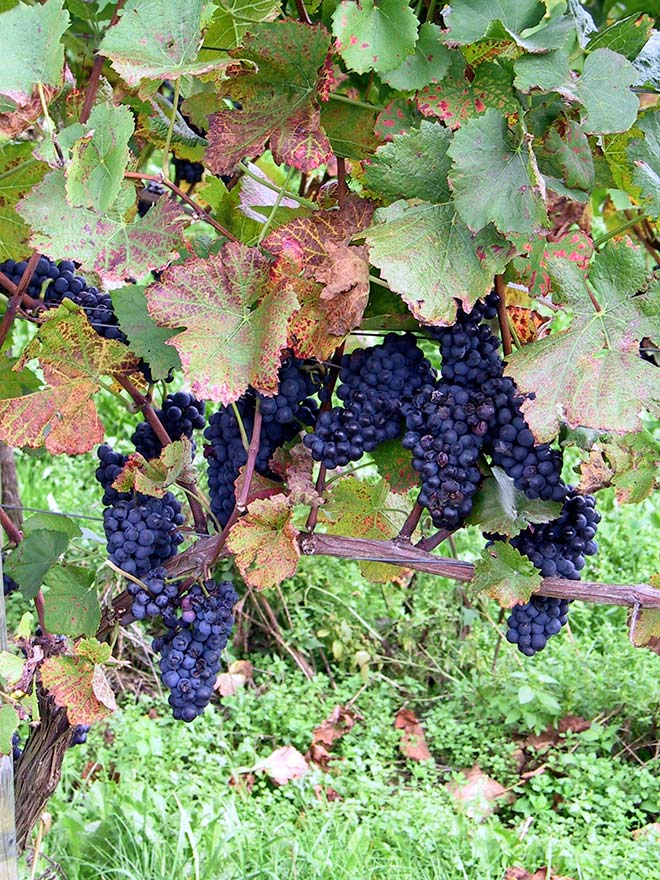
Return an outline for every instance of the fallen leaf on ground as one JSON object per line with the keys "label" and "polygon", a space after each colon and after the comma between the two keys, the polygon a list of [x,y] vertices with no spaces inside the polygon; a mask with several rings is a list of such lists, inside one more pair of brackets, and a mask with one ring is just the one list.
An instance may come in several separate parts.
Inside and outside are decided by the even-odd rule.
{"label": "fallen leaf on ground", "polygon": [[567,715],[559,721],[557,727],[548,725],[542,733],[529,735],[522,743],[523,746],[540,751],[555,745],[562,739],[566,733],[579,733],[591,728],[591,722],[579,716]]}
{"label": "fallen leaf on ground", "polygon": [[466,781],[462,784],[454,780],[446,785],[456,802],[465,806],[467,815],[471,818],[484,817],[495,811],[498,806],[495,802],[507,793],[507,789],[498,782],[485,774],[478,765],[474,765],[471,769],[461,771]]}
{"label": "fallen leaf on ground", "polygon": [[234,695],[237,691],[245,686],[248,681],[252,681],[253,677],[253,665],[248,661],[242,660],[238,660],[229,665],[227,672],[219,675],[214,689],[218,691],[223,696],[229,696]]}
{"label": "fallen leaf on ground", "polygon": [[356,717],[355,713],[341,705],[337,705],[328,716],[312,733],[312,743],[305,757],[310,762],[326,769],[331,759],[338,757],[330,754],[330,749],[334,742],[342,737],[351,730],[355,723]]}
{"label": "fallen leaf on ground", "polygon": [[533,873],[532,873],[521,867],[515,866],[507,869],[504,876],[504,880],[572,880],[574,879],[564,875],[559,875],[553,872],[549,872],[547,867],[543,866]]}
{"label": "fallen leaf on ground", "polygon": [[395,717],[395,728],[403,731],[400,743],[400,750],[408,758],[419,761],[432,760],[432,756],[426,742],[423,728],[415,714],[412,710],[401,707]]}
{"label": "fallen leaf on ground", "polygon": [[279,785],[283,785],[304,775],[310,767],[306,759],[294,746],[285,746],[276,750],[269,756],[255,765],[254,771],[265,771],[270,778]]}

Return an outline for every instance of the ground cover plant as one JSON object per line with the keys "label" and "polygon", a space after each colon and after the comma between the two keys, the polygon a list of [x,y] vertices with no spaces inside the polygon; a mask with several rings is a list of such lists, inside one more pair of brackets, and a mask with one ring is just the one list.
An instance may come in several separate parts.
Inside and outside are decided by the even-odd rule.
{"label": "ground cover plant", "polygon": [[[223,657],[232,643],[249,656],[275,646],[310,683],[356,670],[367,685],[375,668],[418,701],[424,679],[412,686],[398,645],[430,645],[422,669],[442,657],[450,681],[470,681],[434,608],[453,593],[460,607],[459,643],[483,610],[494,655],[501,651],[496,631],[516,649],[511,681],[518,700],[499,705],[507,723],[568,735],[600,736],[593,719],[566,723],[544,678],[532,679],[567,629],[572,601],[628,607],[629,642],[657,653],[660,634],[656,565],[605,557],[588,579],[605,513],[653,501],[658,479],[658,382],[659,42],[653,15],[627,5],[461,0],[451,5],[343,2],[245,5],[164,0],[7,2],[0,4],[0,132],[0,300],[0,441],[3,445],[3,593],[22,610],[11,647],[0,624],[0,780],[3,796],[0,861],[9,878],[60,776],[64,753],[115,712],[120,665],[141,660],[125,650],[126,626],[140,620],[145,655],[176,722],[201,725],[217,692],[228,688]],[[295,580],[326,558],[355,561],[371,589],[363,611],[331,581]],[[656,810],[653,778],[641,773],[630,795],[621,775],[625,820],[644,828]],[[14,483],[12,448],[22,450],[21,468],[54,484],[29,517]],[[70,497],[81,517],[51,514],[74,458],[92,455],[96,465]],[[395,725],[411,760],[425,761],[416,709],[401,707]],[[545,804],[544,772],[526,794],[501,808],[513,812]],[[527,871],[496,852],[497,832],[478,871]],[[322,736],[302,761],[322,776],[330,761]],[[590,764],[570,752],[546,762],[556,775]],[[443,872],[465,856],[447,850],[427,870]],[[331,615],[311,630],[309,594]],[[593,643],[615,617],[593,610]],[[340,700],[331,728],[356,722]],[[193,840],[186,809],[180,808],[180,840]],[[427,621],[419,632],[416,605],[427,601]],[[333,800],[320,781],[315,798]]]}

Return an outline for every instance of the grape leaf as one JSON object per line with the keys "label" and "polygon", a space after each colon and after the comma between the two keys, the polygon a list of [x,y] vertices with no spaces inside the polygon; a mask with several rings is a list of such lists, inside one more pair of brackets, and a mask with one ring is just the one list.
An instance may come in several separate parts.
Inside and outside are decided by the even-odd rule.
{"label": "grape leaf", "polygon": [[595,174],[592,152],[586,135],[578,123],[574,120],[570,120],[563,124],[556,124],[546,132],[544,139],[545,155],[550,161],[551,165],[568,187],[575,187],[590,192],[594,186]]}
{"label": "grape leaf", "polygon": [[574,20],[579,44],[582,48],[586,47],[589,40],[589,35],[598,30],[591,15],[582,5],[581,0],[568,0],[568,12]]}
{"label": "grape leaf", "polygon": [[503,271],[510,257],[510,244],[498,235],[493,227],[489,226],[475,234],[470,231],[457,214],[452,202],[442,205],[425,204],[409,205],[402,200],[376,212],[373,224],[366,234],[372,263],[379,268],[392,289],[398,292],[419,322],[431,324],[450,324],[456,319],[456,299],[460,299],[469,311],[477,299],[486,295],[491,289],[493,276]]}
{"label": "grape leaf", "polygon": [[[382,479],[375,483],[369,483],[350,476],[335,483],[329,493],[328,503],[322,508],[326,530],[329,534],[342,534],[357,538],[367,538],[377,540],[388,540],[397,535],[406,519],[406,512],[403,508],[407,502],[404,497],[393,494],[387,482]],[[392,580],[393,576],[400,573],[400,567],[382,563],[361,562],[360,566],[364,576],[373,581],[385,583]]]}
{"label": "grape leaf", "polygon": [[316,268],[314,273],[316,280],[324,285],[319,297],[321,309],[325,314],[328,332],[333,336],[343,337],[360,325],[369,297],[369,262],[366,247],[350,247],[326,242],[325,246],[328,256],[328,262]]}
{"label": "grape leaf", "polygon": [[512,480],[500,467],[492,467],[491,476],[484,479],[474,500],[472,510],[466,522],[479,526],[482,532],[498,534],[511,538],[516,536],[531,523],[548,523],[559,516],[562,505],[557,502],[548,502],[527,499],[524,493],[516,489]]}
{"label": "grape leaf", "polygon": [[639,343],[644,336],[659,336],[660,291],[657,284],[645,293],[637,295],[648,279],[643,254],[622,241],[609,243],[594,259],[589,275],[589,290],[582,271],[573,263],[548,259],[548,269],[561,297],[575,314],[571,326],[514,352],[508,360],[507,373],[511,374],[522,392],[536,392],[536,398],[525,402],[524,408],[527,419],[538,440],[549,440],[555,435],[562,420],[572,427],[580,426],[618,433],[633,432],[639,427],[639,410],[646,408],[655,413],[660,412],[660,386],[657,368],[638,357]]}
{"label": "grape leaf", "polygon": [[395,135],[413,128],[416,123],[416,110],[411,100],[400,95],[387,104],[384,109],[378,114],[374,128],[375,135],[382,141],[388,142]]}
{"label": "grape leaf", "polygon": [[44,4],[31,6],[22,4],[2,14],[0,18],[0,56],[3,60],[0,82],[0,93],[18,104],[25,104],[31,99],[32,93],[37,84],[57,86],[62,84],[64,63],[64,49],[61,38],[69,23],[69,15],[63,8],[63,0],[46,0]]}
{"label": "grape leaf", "polygon": [[535,26],[540,22],[546,11],[543,3],[538,0],[493,0],[485,4],[480,0],[454,0],[444,19],[449,31],[445,38],[447,43],[454,45],[472,43],[489,34],[489,28],[492,22],[498,22],[506,33],[513,38],[522,31]]}
{"label": "grape leaf", "polygon": [[499,603],[504,608],[511,608],[515,605],[527,603],[534,592],[541,584],[541,576],[530,560],[509,544],[497,541],[482,551],[482,555],[475,563],[474,577],[470,587],[476,592],[484,592]]}
{"label": "grape leaf", "polygon": [[[593,470],[594,465],[606,463],[607,473],[607,483],[615,486],[617,500],[620,504],[629,503],[637,504],[650,496],[660,483],[660,444],[648,436],[631,434],[620,437],[609,438],[592,451],[589,464]],[[584,478],[585,465],[582,464],[582,474]]]}
{"label": "grape leaf", "polygon": [[134,125],[132,113],[126,105],[96,104],[91,113],[83,135],[73,145],[71,162],[67,170],[66,189],[71,205],[91,208],[102,213],[113,205],[121,187],[129,156],[128,143],[133,133]]}
{"label": "grape leaf", "polygon": [[310,451],[302,444],[296,444],[289,451],[280,446],[274,454],[271,463],[271,469],[286,482],[288,493],[288,498],[291,505],[318,506],[323,503],[323,499],[316,489],[315,482],[313,477],[314,463]]}
{"label": "grape leaf", "polygon": [[241,109],[225,109],[212,115],[207,136],[209,143],[205,161],[208,168],[217,175],[232,174],[243,157],[262,153],[268,140],[276,163],[285,163],[303,172],[309,172],[328,160],[332,152],[327,138],[320,126],[318,94],[322,84],[323,69],[330,46],[329,35],[321,25],[309,26],[293,21],[281,21],[255,25],[239,50],[233,50],[230,54],[253,63],[258,72],[243,76],[226,85],[222,92],[241,104]]}
{"label": "grape leaf", "polygon": [[[304,285],[298,284],[296,293],[301,308],[290,318],[288,329],[288,343],[297,357],[304,358],[314,358],[320,361],[328,360],[343,340],[343,336],[337,336],[329,333],[326,308],[321,299],[322,285],[309,281]],[[295,265],[284,260],[281,264],[284,273],[288,262],[290,267],[288,271],[292,271]],[[295,270],[300,271],[300,266]]]}
{"label": "grape leaf", "polygon": [[246,515],[239,520],[230,531],[227,541],[228,548],[235,556],[235,562],[246,583],[259,589],[278,585],[281,581],[295,573],[300,553],[296,540],[298,532],[291,523],[292,511],[284,494],[267,499],[254,501],[250,506]]}
{"label": "grape leaf", "polygon": [[20,370],[20,368],[16,368],[18,358],[9,358],[4,353],[0,359],[0,398],[4,399],[9,398],[18,397],[24,394],[37,390],[40,386],[40,382],[34,373],[29,370]]}
{"label": "grape leaf", "polygon": [[188,472],[191,466],[192,454],[192,443],[186,436],[165,446],[157,459],[147,460],[138,452],[130,455],[123,469],[111,486],[121,492],[136,492],[155,497],[163,497],[168,486],[180,479],[186,479],[191,476]]}
{"label": "grape leaf", "polygon": [[423,120],[419,129],[393,136],[391,142],[379,148],[374,156],[367,161],[364,170],[364,182],[366,187],[384,197],[392,200],[416,198],[435,203],[448,202],[451,195],[447,178],[451,163],[447,153],[451,138],[449,131],[439,124]]}
{"label": "grape leaf", "polygon": [[[73,254],[82,265],[82,269],[97,273],[104,281],[123,282],[126,276],[140,278],[155,268],[160,268],[186,247],[182,233],[187,220],[181,206],[171,199],[159,199],[144,217],[127,222],[122,214],[103,214],[84,208],[71,209],[66,199],[64,172],[56,170],[49,173],[18,205],[19,214],[34,230],[31,240],[32,246],[53,258],[68,259]],[[120,199],[126,208],[134,203],[134,186],[120,192]]]}
{"label": "grape leaf", "polygon": [[34,598],[43,585],[46,574],[57,562],[62,553],[66,550],[70,538],[61,530],[34,529],[4,561],[4,570],[19,583],[22,592],[26,599]]}
{"label": "grape leaf", "polygon": [[[535,243],[524,242],[521,249],[525,256],[516,260],[514,264],[521,280],[526,286],[532,297],[547,296],[552,292],[553,279],[550,274],[549,261],[552,260],[553,273],[555,277],[560,277],[567,273],[571,276],[576,268],[580,271],[584,279],[593,253],[593,244],[591,238],[582,232],[569,232],[554,243],[540,237]],[[566,264],[563,270],[562,263]]]}
{"label": "grape leaf", "polygon": [[543,55],[524,55],[516,60],[514,65],[515,75],[514,86],[521,91],[527,93],[537,89],[547,93],[565,87],[570,88],[573,81],[573,75],[570,68],[570,52],[568,47],[562,47]]}
{"label": "grape leaf", "polygon": [[181,363],[178,354],[172,345],[166,344],[178,331],[159,327],[148,313],[145,292],[145,287],[134,285],[112,290],[112,302],[121,329],[130,341],[130,349],[135,355],[144,359],[149,365],[152,376],[157,380],[166,378],[172,370],[181,369]]}
{"label": "grape leaf", "polygon": [[216,6],[210,25],[204,36],[204,44],[199,55],[200,60],[212,59],[217,57],[218,51],[226,51],[240,46],[243,38],[255,23],[275,20],[281,11],[281,4],[276,0],[221,0]]}
{"label": "grape leaf", "polygon": [[374,69],[378,74],[397,69],[407,57],[413,53],[418,37],[418,21],[412,8],[399,0],[382,0],[377,4],[372,0],[361,0],[360,6],[352,0],[342,0],[332,15],[333,29],[337,50],[349,67],[360,74]]}
{"label": "grape leaf", "polygon": [[18,214],[16,210],[17,203],[29,189],[40,181],[48,169],[47,165],[33,158],[32,154],[33,146],[30,142],[6,145],[0,149],[0,223],[2,230],[0,241],[0,259],[19,259],[28,255],[30,251],[28,243],[29,227]]}
{"label": "grape leaf", "polygon": [[437,83],[443,78],[448,69],[452,53],[441,42],[442,31],[440,27],[429,22],[426,22],[420,26],[418,39],[414,53],[408,56],[399,67],[381,74],[381,79],[396,90],[409,91],[421,89],[431,83]]}
{"label": "grape leaf", "polygon": [[438,118],[451,128],[456,129],[467,120],[484,113],[489,108],[498,110],[504,113],[517,113],[520,106],[513,92],[511,72],[497,62],[485,62],[479,65],[475,73],[468,78],[465,59],[459,51],[451,53],[449,69],[440,83],[427,86],[417,93],[416,100],[419,109],[424,116],[433,116]]}
{"label": "grape leaf", "polygon": [[379,474],[389,485],[394,492],[404,493],[419,485],[420,479],[419,475],[412,466],[411,455],[409,451],[403,448],[399,439],[394,439],[380,443],[370,454],[378,469]]}
{"label": "grape leaf", "polygon": [[40,512],[29,517],[25,523],[23,529],[25,537],[29,536],[32,532],[38,529],[61,531],[65,533],[69,539],[81,536],[82,532],[74,520],[60,513],[52,513]]}
{"label": "grape leaf", "polygon": [[633,14],[615,22],[602,30],[596,33],[590,38],[586,48],[588,52],[592,52],[599,48],[608,48],[619,53],[631,61],[636,58],[651,36],[655,19],[645,13],[641,15]]}
{"label": "grape leaf", "polygon": [[43,684],[58,706],[66,707],[68,719],[71,725],[85,724],[89,725],[106,718],[117,708],[114,695],[101,665],[90,658],[89,642],[83,640],[74,646],[74,655],[50,656],[41,665],[40,671]]}
{"label": "grape leaf", "polygon": [[660,117],[657,110],[646,114],[636,122],[642,136],[633,138],[626,149],[626,153],[634,166],[633,177],[634,183],[639,187],[646,212],[655,217],[660,216]]}
{"label": "grape leaf", "polygon": [[449,175],[458,212],[470,228],[478,231],[492,221],[501,232],[533,233],[545,224],[546,216],[542,190],[533,154],[525,138],[516,142],[508,129],[506,118],[490,108],[482,117],[469,120],[454,136],[447,153],[454,160],[454,171]]}
{"label": "grape leaf", "polygon": [[359,160],[364,158],[375,151],[378,143],[374,130],[377,108],[371,110],[365,107],[342,103],[331,100],[321,107],[321,123],[329,140],[333,152],[336,156]]}
{"label": "grape leaf", "polygon": [[95,574],[92,569],[64,563],[50,569],[44,577],[44,581],[48,588],[44,602],[46,624],[49,631],[74,637],[82,635],[93,635],[97,630],[100,620],[100,608],[96,589],[94,585]]}
{"label": "grape leaf", "polygon": [[99,47],[99,53],[109,58],[118,74],[131,86],[137,86],[144,79],[157,81],[149,89],[154,92],[163,80],[177,78],[187,74],[197,75],[214,71],[216,75],[221,71],[235,75],[239,66],[235,62],[222,57],[204,61],[197,60],[197,53],[200,45],[204,0],[188,0],[184,5],[175,0],[129,0],[122,9],[119,22],[107,31]]}
{"label": "grape leaf", "polygon": [[174,265],[164,273],[162,281],[147,289],[147,304],[150,315],[160,324],[172,328],[186,328],[170,342],[180,355],[184,373],[192,392],[198,396],[228,404],[238,399],[250,384],[267,395],[276,392],[281,350],[286,346],[288,319],[298,307],[293,280],[284,277],[272,283],[270,262],[258,249],[231,242],[205,260],[194,258],[181,265]]}
{"label": "grape leaf", "polygon": [[601,48],[586,57],[581,75],[572,87],[564,86],[557,89],[562,95],[581,102],[586,112],[581,124],[587,134],[624,132],[631,127],[636,119],[639,106],[639,99],[629,88],[637,77],[636,71],[630,62],[621,55],[606,48]]}
{"label": "grape leaf", "polygon": [[[0,95],[0,133],[4,139],[15,139],[38,120],[43,112],[43,108],[40,95],[36,91],[25,101],[18,104],[10,100],[12,106],[3,112],[2,108],[3,100]],[[60,90],[58,86],[42,86],[46,105],[50,105]]]}
{"label": "grape leaf", "polygon": [[86,452],[103,440],[104,430],[91,397],[99,388],[100,376],[125,371],[131,363],[125,347],[117,341],[101,339],[91,327],[82,309],[65,300],[61,306],[47,313],[38,334],[24,350],[19,367],[35,357],[41,361],[45,379],[50,387],[22,396],[0,401],[0,439],[15,446],[44,446],[53,454],[65,452],[76,454]]}
{"label": "grape leaf", "polygon": [[0,756],[4,756],[11,755],[13,747],[12,741],[13,733],[18,729],[19,723],[19,717],[13,706],[6,704],[0,707]]}
{"label": "grape leaf", "polygon": [[[644,608],[639,611],[634,628],[631,632],[631,641],[637,647],[645,647],[657,654],[660,654],[660,611],[651,609]],[[628,623],[631,624],[633,611],[631,610]],[[658,589],[657,582],[653,584]]]}

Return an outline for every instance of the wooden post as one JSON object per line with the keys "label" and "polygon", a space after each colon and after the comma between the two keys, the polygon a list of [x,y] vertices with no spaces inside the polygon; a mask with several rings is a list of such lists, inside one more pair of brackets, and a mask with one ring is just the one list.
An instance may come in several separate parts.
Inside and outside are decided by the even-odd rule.
{"label": "wooden post", "polygon": [[[7,756],[0,756],[0,880],[18,880],[14,791],[13,758],[11,754]],[[0,594],[0,650],[8,650],[8,644],[6,620],[4,590]],[[4,531],[0,525],[0,547],[4,540]],[[0,578],[2,575],[2,558],[0,553]]]}

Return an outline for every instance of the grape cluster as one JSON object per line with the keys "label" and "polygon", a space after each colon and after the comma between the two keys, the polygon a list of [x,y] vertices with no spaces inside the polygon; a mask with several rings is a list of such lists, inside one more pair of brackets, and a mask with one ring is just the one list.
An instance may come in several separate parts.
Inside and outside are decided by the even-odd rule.
{"label": "grape cluster", "polygon": [[104,510],[104,528],[110,560],[129,574],[140,576],[174,556],[183,538],[177,527],[185,521],[181,513],[181,505],[171,493],[167,492],[162,499],[140,495],[134,500],[120,500]]}
{"label": "grape cluster", "polygon": [[[189,392],[181,391],[167,396],[161,409],[156,410],[156,414],[171,440],[178,440],[185,436],[191,438],[195,429],[203,429],[206,423],[205,416],[205,401],[199,401]],[[138,452],[148,460],[158,457],[162,450],[162,445],[150,424],[146,421],[139,424],[131,438]]]}
{"label": "grape cluster", "polygon": [[191,185],[201,181],[204,173],[204,167],[202,163],[196,162],[191,162],[190,160],[174,157],[173,161],[175,170],[175,184],[184,181]]}
{"label": "grape cluster", "polygon": [[144,575],[142,579],[146,590],[139,584],[133,581],[129,582],[127,589],[132,598],[131,613],[136,620],[142,620],[148,617],[156,617],[161,616],[166,624],[176,621],[176,612],[179,602],[179,584],[175,582],[168,582],[166,570],[162,567],[158,567]]}
{"label": "grape cluster", "polygon": [[234,623],[232,609],[238,598],[230,581],[224,581],[217,585],[211,580],[205,582],[205,588],[196,585],[182,598],[180,616],[174,621],[169,621],[168,630],[165,635],[152,641],[153,649],[161,654],[160,669],[163,683],[170,691],[169,702],[172,708],[174,718],[189,722],[202,713],[210,701],[220,665],[220,654],[226,645]]}
{"label": "grape cluster", "polygon": [[[582,495],[570,488],[558,518],[549,523],[530,526],[510,542],[521,553],[527,556],[544,577],[556,577],[577,580],[585,563],[585,556],[594,555],[598,549],[595,537],[600,516],[595,507],[595,498],[590,495]],[[519,650],[530,656],[543,649],[549,637],[559,632],[567,617],[569,601],[535,595],[530,602],[513,608],[508,620],[507,640],[518,645]]]}
{"label": "grape cluster", "polygon": [[442,358],[441,371],[442,379],[449,384],[476,387],[482,385],[490,379],[502,376],[503,364],[499,354],[500,343],[488,324],[482,322],[493,319],[496,315],[498,298],[496,294],[492,293],[477,302],[469,313],[459,306],[455,323],[447,327],[428,328],[431,336],[438,340]]}
{"label": "grape cluster", "polygon": [[305,436],[304,443],[311,451],[313,458],[331,469],[356,461],[366,452],[371,452],[382,442],[401,436],[404,426],[403,408],[423,386],[434,384],[435,374],[412,334],[398,335],[390,332],[381,344],[365,349],[359,349],[342,357],[337,395],[343,404],[319,415],[314,431]]}
{"label": "grape cluster", "polygon": [[3,571],[3,593],[5,597],[20,589],[20,588],[17,582]]}
{"label": "grape cluster", "polygon": [[104,490],[102,505],[110,505],[122,500],[127,500],[131,497],[130,493],[120,492],[111,486],[126,464],[127,457],[114,451],[108,444],[102,444],[96,452],[100,462],[95,473],[96,479],[101,485]]}
{"label": "grape cluster", "polygon": [[[316,418],[317,402],[310,396],[320,388],[320,376],[312,363],[292,358],[280,368],[278,394],[269,398],[250,390],[238,400],[235,405],[249,441],[253,433],[255,406],[258,397],[262,416],[260,443],[255,465],[257,473],[274,478],[268,463],[277,449],[294,438],[301,426],[313,424]],[[205,451],[208,468],[208,483],[212,511],[223,528],[232,513],[235,503],[234,484],[240,469],[247,462],[247,454],[234,408],[221,406],[211,417],[204,435],[208,442]]]}
{"label": "grape cluster", "polygon": [[484,438],[494,414],[493,402],[485,395],[463,387],[441,384],[437,387],[425,386],[404,409],[407,431],[402,442],[404,447],[412,451],[414,468],[421,476],[422,486],[418,499],[419,503],[428,509],[437,528],[456,529],[465,519],[472,509],[472,500],[481,478],[480,472],[476,464]]}
{"label": "grape cluster", "polygon": [[139,216],[143,217],[155,203],[166,191],[166,187],[159,182],[150,180],[140,192],[139,196],[137,209]]}

